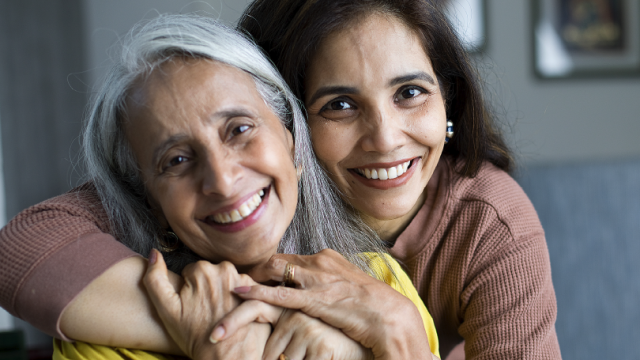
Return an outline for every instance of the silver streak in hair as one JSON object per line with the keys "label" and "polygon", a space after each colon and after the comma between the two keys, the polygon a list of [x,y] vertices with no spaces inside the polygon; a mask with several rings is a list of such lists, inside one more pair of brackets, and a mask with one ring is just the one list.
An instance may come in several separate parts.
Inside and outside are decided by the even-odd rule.
{"label": "silver streak in hair", "polygon": [[[150,210],[144,185],[137,165],[125,137],[123,122],[126,117],[126,99],[132,88],[164,62],[179,57],[203,58],[218,61],[243,70],[252,76],[263,99],[291,131],[295,140],[295,165],[303,169],[299,187],[299,198],[296,213],[280,244],[279,251],[285,253],[312,254],[328,248],[338,251],[364,270],[371,272],[366,259],[356,254],[367,252],[385,252],[382,243],[374,232],[364,224],[357,214],[345,204],[314,156],[307,126],[298,103],[277,71],[254,44],[242,35],[210,18],[197,15],[164,15],[150,21],[137,25],[124,39],[120,56],[92,101],[83,136],[84,157],[89,178],[95,185],[111,222],[112,231],[121,242],[142,255],[147,255],[152,248],[160,248],[160,241],[165,231]],[[177,251],[165,254],[171,270],[178,271],[188,263],[199,259],[195,254],[185,247]]]}

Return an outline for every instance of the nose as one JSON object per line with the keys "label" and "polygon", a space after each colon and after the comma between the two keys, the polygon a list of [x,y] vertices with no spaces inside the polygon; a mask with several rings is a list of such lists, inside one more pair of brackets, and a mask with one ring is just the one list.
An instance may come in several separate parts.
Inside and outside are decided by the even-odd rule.
{"label": "nose", "polygon": [[202,192],[206,195],[219,195],[225,197],[231,196],[234,192],[239,179],[241,178],[242,170],[240,165],[233,156],[222,151],[209,151],[208,156],[200,163],[202,174]]}
{"label": "nose", "polygon": [[383,154],[390,153],[402,146],[404,142],[405,135],[402,129],[402,119],[390,109],[386,109],[382,107],[377,107],[368,113],[364,121],[365,132],[361,142],[363,150],[370,152],[377,152]]}

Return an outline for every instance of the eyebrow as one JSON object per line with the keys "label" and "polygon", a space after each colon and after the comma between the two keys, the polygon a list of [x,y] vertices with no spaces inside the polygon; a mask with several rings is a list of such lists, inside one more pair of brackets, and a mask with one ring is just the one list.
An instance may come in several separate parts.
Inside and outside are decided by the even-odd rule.
{"label": "eyebrow", "polygon": [[256,114],[244,108],[240,107],[235,107],[237,108],[232,108],[223,110],[216,112],[209,117],[211,120],[218,119],[228,119],[238,117],[248,117],[255,118]]}
{"label": "eyebrow", "polygon": [[410,74],[401,76],[394,78],[389,82],[389,87],[401,84],[415,80],[421,80],[426,81],[432,84],[432,85],[436,85],[434,78],[426,72],[418,72]]}

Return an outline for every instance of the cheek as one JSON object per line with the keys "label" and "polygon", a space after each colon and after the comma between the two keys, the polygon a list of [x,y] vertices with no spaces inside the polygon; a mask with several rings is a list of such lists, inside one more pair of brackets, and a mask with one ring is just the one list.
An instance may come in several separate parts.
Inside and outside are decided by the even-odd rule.
{"label": "cheek", "polygon": [[328,168],[335,166],[342,160],[347,157],[350,152],[351,144],[356,142],[354,134],[346,129],[333,122],[325,121],[311,121],[309,123],[313,148],[317,157],[322,165]]}
{"label": "cheek", "polygon": [[163,220],[169,223],[164,225],[170,226],[174,231],[178,231],[179,228],[183,228],[188,226],[185,219],[190,217],[193,197],[189,189],[189,184],[179,181],[164,181],[155,186],[150,192],[156,201],[158,209],[154,211],[160,219],[162,224]]}
{"label": "cheek", "polygon": [[[252,162],[253,171],[273,178],[279,181],[275,185],[280,185],[279,192],[280,196],[286,201],[290,199],[294,209],[297,203],[297,176],[295,167],[291,158],[291,154],[287,142],[283,143],[281,138],[275,137],[266,138],[252,144],[251,153],[247,158],[256,160]],[[278,143],[278,147],[273,145]]]}
{"label": "cheek", "polygon": [[443,108],[430,109],[427,106],[419,111],[413,116],[413,120],[409,127],[409,132],[415,140],[424,145],[433,147],[438,145],[444,141],[446,130],[446,116]]}

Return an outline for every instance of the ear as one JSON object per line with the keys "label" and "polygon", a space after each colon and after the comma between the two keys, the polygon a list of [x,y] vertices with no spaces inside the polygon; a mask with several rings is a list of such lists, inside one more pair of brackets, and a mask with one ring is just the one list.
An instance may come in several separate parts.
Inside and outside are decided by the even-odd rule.
{"label": "ear", "polygon": [[289,146],[290,151],[290,155],[293,160],[295,157],[295,144],[291,133],[290,130],[285,128],[285,134],[287,138],[287,142]]}

